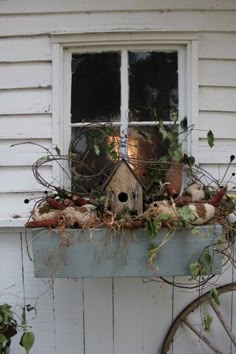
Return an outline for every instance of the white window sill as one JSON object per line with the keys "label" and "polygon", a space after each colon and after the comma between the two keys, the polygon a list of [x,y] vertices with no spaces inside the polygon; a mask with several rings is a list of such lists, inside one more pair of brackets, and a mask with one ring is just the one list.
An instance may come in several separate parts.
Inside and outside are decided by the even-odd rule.
{"label": "white window sill", "polygon": [[26,221],[27,223],[28,218],[7,218],[1,219],[0,217],[0,229],[3,228],[24,228]]}

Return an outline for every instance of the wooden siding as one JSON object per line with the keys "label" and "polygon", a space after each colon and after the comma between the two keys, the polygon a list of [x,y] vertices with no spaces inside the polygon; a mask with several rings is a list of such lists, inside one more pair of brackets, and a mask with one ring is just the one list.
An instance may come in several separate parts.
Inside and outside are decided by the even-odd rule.
{"label": "wooden siding", "polygon": [[[32,178],[31,164],[44,153],[34,146],[26,145],[9,147],[13,144],[30,141],[50,147],[58,133],[53,132],[52,115],[52,76],[54,72],[52,66],[52,37],[59,34],[91,33],[96,44],[96,32],[130,32],[133,37],[136,32],[167,32],[174,37],[178,33],[195,36],[198,46],[199,115],[197,124],[199,139],[198,149],[200,163],[217,177],[223,177],[230,154],[235,154],[236,140],[236,73],[236,0],[152,0],[148,1],[128,0],[113,1],[41,0],[0,1],[0,179],[0,219],[10,219],[9,225],[14,225],[14,217],[27,217],[33,203],[24,204],[24,199],[42,195],[43,189]],[[34,279],[32,265],[27,255],[24,229],[0,229],[0,265],[4,272],[1,277],[1,291],[13,285],[0,300],[7,299],[14,304],[23,302],[22,278],[24,282],[27,303],[37,304],[37,317],[31,321],[32,313],[29,318],[36,336],[36,342],[31,354],[63,354],[67,352],[82,354],[153,354],[159,352],[163,339],[174,317],[198,294],[174,288],[162,282],[139,278],[125,279],[58,279],[54,282]],[[173,344],[173,354],[199,353],[199,343],[184,327]],[[227,339],[222,338],[222,328],[216,325],[221,334],[215,340],[223,343],[224,353],[235,354]],[[232,298],[231,311],[227,316],[235,329],[236,321],[236,295]],[[213,129],[216,139],[213,149],[207,148],[206,134],[209,129]],[[231,268],[216,282],[225,283],[236,279],[236,275]],[[13,353],[21,354],[17,339],[13,339]],[[43,170],[50,179],[52,170],[50,165]],[[179,282],[188,282],[187,278],[175,278]],[[235,169],[234,163],[225,180]],[[32,254],[30,240],[28,236],[30,253]]]}
{"label": "wooden siding", "polygon": [[[1,64],[0,69],[0,76],[1,80],[0,85],[0,89],[11,89],[20,88],[18,89],[27,88],[32,88],[39,87],[37,88],[50,87],[51,85],[51,67],[50,63],[46,62],[32,62],[28,63],[15,63]],[[24,75],[27,71],[28,75]],[[8,75],[10,71],[11,75]]]}
{"label": "wooden siding", "polygon": [[[34,201],[28,204],[24,204],[24,200],[36,197],[41,197],[42,193],[43,192],[33,193],[29,191],[23,192],[24,191],[16,192],[9,192],[9,188],[8,186],[8,191],[4,193],[5,192],[0,193],[1,202],[0,207],[0,214],[1,216],[0,221],[3,220],[10,220],[9,222],[9,226],[13,225],[14,226],[15,221],[16,221],[20,218],[24,218],[26,219],[26,221],[29,216],[29,212],[31,211],[34,204]],[[29,175],[31,175],[31,172],[29,172]],[[13,181],[11,184],[14,183],[14,178]],[[12,175],[11,177],[11,182],[12,180]],[[22,226],[22,221],[21,224]]]}
{"label": "wooden siding", "polygon": [[[0,97],[0,101],[1,111],[3,115],[18,114],[47,113],[51,113],[51,90],[41,89],[36,88],[33,90],[28,89],[16,90],[4,90],[2,89]],[[28,75],[30,74],[26,72]]]}
{"label": "wooden siding", "polygon": [[[27,317],[32,329],[36,335],[36,341],[31,354],[63,354],[68,351],[81,354],[157,354],[173,318],[198,295],[198,291],[188,291],[171,287],[158,279],[129,278],[123,279],[56,279],[55,281],[34,279],[32,265],[26,248],[32,256],[31,240],[30,233],[25,237],[24,231],[1,230],[0,235],[1,242],[0,255],[0,266],[6,268],[5,275],[1,277],[2,289],[10,288],[5,293],[1,294],[1,301],[9,301],[12,305],[23,304],[23,293],[25,293],[26,303],[37,306],[37,314],[29,313]],[[202,347],[197,338],[184,326],[179,329],[178,335],[173,346],[174,354],[190,353],[197,354],[202,353]],[[211,333],[207,336],[213,335],[214,343],[224,350],[224,353],[233,354],[227,336],[223,335],[222,328],[214,315]],[[235,323],[235,311],[229,309],[236,305],[235,300],[230,294],[221,304],[220,309],[229,323]],[[216,283],[225,283],[236,280],[235,275],[228,269]],[[12,339],[14,354],[22,354],[22,349],[18,346],[19,337]],[[179,277],[175,280],[183,284],[189,281],[185,277]],[[201,319],[195,316],[193,320],[195,324],[201,323]],[[202,311],[209,311],[205,306]],[[22,284],[22,275],[24,280]]]}
{"label": "wooden siding", "polygon": [[95,12],[108,11],[128,11],[132,10],[135,11],[156,10],[162,11],[165,10],[209,10],[215,9],[216,10],[236,10],[236,5],[234,0],[198,0],[198,3],[194,0],[177,0],[173,2],[172,0],[152,0],[146,3],[142,1],[134,0],[120,0],[119,2],[115,2],[107,0],[100,0],[98,4],[92,0],[87,1],[83,0],[78,1],[74,0],[67,0],[66,7],[63,0],[57,0],[56,4],[53,0],[42,0],[39,4],[36,0],[32,1],[22,0],[20,2],[16,0],[12,0],[10,4],[3,0],[0,6],[0,13],[4,14],[33,13],[53,13],[76,12],[86,12],[91,11]]}
{"label": "wooden siding", "polygon": [[1,63],[24,62],[28,63],[29,62],[40,62],[45,61],[47,62],[51,60],[51,42],[48,36],[40,36],[32,37],[28,36],[16,37],[16,33],[10,38],[1,38],[0,43],[0,54],[1,52],[0,61]]}
{"label": "wooden siding", "polygon": [[[44,188],[34,181],[32,173],[31,166],[38,158],[43,156],[46,153],[38,147],[30,145],[22,145],[11,147],[12,145],[29,141],[37,143],[49,148],[52,144],[51,109],[51,86],[52,82],[51,67],[51,47],[50,40],[47,36],[31,37],[27,36],[23,37],[0,38],[0,107],[0,171],[1,179],[0,196],[2,203],[0,207],[0,219],[5,218],[10,218],[16,215],[27,218],[27,214],[33,206],[33,202],[25,205],[23,200],[43,193]],[[51,166],[44,168],[47,178],[51,179]]]}
{"label": "wooden siding", "polygon": [[206,134],[209,129],[213,129],[215,136],[215,138],[224,139],[232,139],[228,141],[230,141],[235,139],[236,124],[235,113],[236,112],[217,112],[213,111],[213,112],[200,111],[199,114],[199,125],[201,129],[199,133],[200,138],[206,138]]}
{"label": "wooden siding", "polygon": [[[12,140],[8,145],[12,144],[17,143],[18,139],[22,140],[23,139],[27,140],[36,139],[50,139],[52,136],[51,118],[50,114],[40,114],[16,115],[12,114],[7,116],[5,115],[1,116],[0,121],[0,140]],[[43,143],[42,146],[46,142],[36,141],[40,144]],[[14,150],[18,151],[18,148]]]}
{"label": "wooden siding", "polygon": [[0,33],[2,37],[8,36],[43,35],[49,35],[52,33],[72,33],[97,31],[101,32],[108,31],[125,31],[140,30],[140,26],[146,30],[155,30],[163,32],[176,31],[181,32],[190,31],[205,32],[206,30],[214,32],[221,32],[236,31],[235,11],[223,11],[225,12],[211,10],[207,11],[167,11],[152,10],[143,12],[129,11],[114,12],[110,17],[109,13],[103,12],[94,13],[94,12],[64,14],[43,14],[37,15],[33,14],[12,16],[5,17],[0,17]]}

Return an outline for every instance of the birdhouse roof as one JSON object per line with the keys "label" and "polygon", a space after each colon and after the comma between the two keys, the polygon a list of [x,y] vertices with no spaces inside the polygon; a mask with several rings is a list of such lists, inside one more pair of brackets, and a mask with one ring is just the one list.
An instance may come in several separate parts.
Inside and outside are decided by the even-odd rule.
{"label": "birdhouse roof", "polygon": [[131,173],[134,177],[140,184],[145,191],[146,189],[146,187],[144,185],[132,169],[128,162],[126,160],[122,159],[115,167],[108,178],[107,179],[103,185],[102,188],[104,190],[110,182],[112,178],[118,171],[121,165],[124,164],[126,165]]}

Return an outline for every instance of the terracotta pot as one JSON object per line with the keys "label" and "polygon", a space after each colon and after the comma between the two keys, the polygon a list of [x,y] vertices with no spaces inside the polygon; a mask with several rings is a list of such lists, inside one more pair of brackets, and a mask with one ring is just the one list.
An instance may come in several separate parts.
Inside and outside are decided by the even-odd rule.
{"label": "terracotta pot", "polygon": [[170,183],[169,188],[171,190],[171,194],[176,194],[175,196],[179,195],[182,185],[182,175],[183,165],[180,163],[172,162],[166,173],[166,181]]}

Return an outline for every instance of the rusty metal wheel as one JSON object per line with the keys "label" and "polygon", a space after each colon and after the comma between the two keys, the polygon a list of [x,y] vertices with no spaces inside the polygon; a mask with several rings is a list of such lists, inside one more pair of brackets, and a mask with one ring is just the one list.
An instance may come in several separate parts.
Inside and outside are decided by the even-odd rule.
{"label": "rusty metal wheel", "polygon": [[[233,330],[232,322],[230,325],[223,315],[221,310],[221,306],[218,307],[213,299],[210,291],[202,295],[192,302],[179,314],[170,327],[165,339],[161,350],[161,354],[166,354],[171,353],[170,349],[173,342],[178,335],[177,331],[182,327],[187,326],[187,328],[191,330],[197,337],[200,343],[205,346],[206,350],[202,350],[198,352],[201,353],[213,353],[224,354],[220,348],[207,336],[203,333],[204,331],[202,328],[200,329],[191,322],[193,322],[191,317],[195,311],[201,311],[202,305],[208,306],[210,311],[215,314],[218,320],[221,324],[224,331],[225,331],[231,342],[231,353],[236,353],[236,337],[233,333],[232,328]],[[218,293],[220,302],[223,301],[224,294],[229,293],[233,296],[232,292],[236,291],[236,282],[221,286],[217,288]],[[176,350],[173,352],[177,354]]]}

